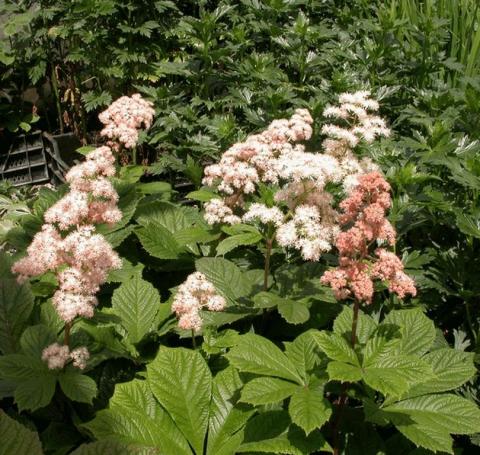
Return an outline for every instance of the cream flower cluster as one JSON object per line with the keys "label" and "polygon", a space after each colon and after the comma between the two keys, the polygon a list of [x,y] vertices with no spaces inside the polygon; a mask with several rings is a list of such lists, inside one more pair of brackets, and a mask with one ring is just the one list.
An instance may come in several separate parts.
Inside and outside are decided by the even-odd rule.
{"label": "cream flower cluster", "polygon": [[304,109],[298,109],[290,120],[283,119],[273,121],[265,131],[259,134],[249,136],[244,142],[235,144],[222,155],[219,163],[206,167],[203,183],[208,186],[217,186],[219,192],[229,195],[251,194],[256,191],[258,183],[277,183],[279,179],[277,164],[278,156],[292,149],[292,142],[307,140],[311,137],[312,131],[311,125],[313,121],[308,111]]}
{"label": "cream flower cluster", "polygon": [[122,144],[125,148],[134,148],[138,141],[138,131],[144,126],[147,130],[151,126],[155,112],[152,103],[143,99],[140,94],[135,94],[130,97],[124,95],[111,104],[106,110],[99,114],[100,121],[105,125],[100,134],[110,139],[108,145],[117,151]]}
{"label": "cream flower cluster", "polygon": [[200,312],[204,307],[211,311],[221,311],[226,307],[226,302],[224,298],[218,294],[214,286],[206,279],[205,275],[199,272],[194,272],[188,276],[185,282],[179,286],[172,305],[172,309],[176,314],[179,320],[178,323],[180,328],[197,332],[201,330],[203,323]]}
{"label": "cream flower cluster", "polygon": [[323,115],[336,121],[339,125],[331,123],[323,126],[322,133],[327,137],[323,142],[322,146],[325,154],[337,158],[342,178],[344,188],[348,194],[358,183],[358,177],[363,174],[380,170],[369,158],[358,159],[352,151],[362,140],[368,144],[380,137],[387,137],[391,134],[384,120],[375,114],[379,108],[378,102],[370,98],[370,91],[359,91],[354,93],[346,93],[339,95],[339,106],[329,106],[324,110]]}
{"label": "cream flower cluster", "polygon": [[[276,238],[280,246],[297,249],[305,260],[318,260],[321,254],[331,249],[339,230],[336,211],[332,208],[333,196],[325,189],[329,183],[342,183],[346,192],[350,193],[358,183],[358,176],[379,169],[370,159],[358,159],[352,150],[362,141],[369,143],[380,136],[389,136],[389,131],[382,119],[374,114],[378,109],[378,103],[370,98],[368,92],[363,91],[351,94],[346,93],[339,96],[340,105],[325,108],[325,117],[335,118],[341,125],[330,124],[323,126],[322,133],[327,136],[323,143],[323,153],[311,153],[306,151],[304,145],[297,142],[311,139],[313,120],[307,110],[299,108],[289,120],[283,119],[273,121],[263,133],[249,136],[244,142],[235,144],[223,154],[219,162],[206,168],[203,183],[216,189],[218,196],[205,204],[205,219],[210,224],[220,223],[235,224],[239,222],[269,224],[278,229]],[[273,185],[276,191],[274,197],[276,206],[268,207],[255,201],[260,185]]]}
{"label": "cream flower cluster", "polygon": [[[100,223],[112,224],[120,220],[122,215],[117,206],[118,195],[108,179],[115,174],[114,158],[109,147],[101,147],[88,154],[85,162],[73,167],[65,177],[70,184],[70,192],[44,213],[46,222],[35,236],[27,249],[27,255],[13,265],[12,271],[18,275],[19,281],[51,271],[56,273],[59,286],[51,300],[60,318],[67,323],[71,323],[76,317],[92,318],[97,301],[96,295],[102,283],[106,281],[109,270],[121,268],[121,260],[104,237],[95,231],[95,224]],[[68,359],[73,360],[73,365],[83,368],[85,356],[83,349],[70,352],[68,346],[59,347],[53,344],[43,352],[50,368],[62,368]]]}
{"label": "cream flower cluster", "polygon": [[53,343],[44,349],[42,353],[42,360],[46,362],[49,369],[63,369],[67,363],[71,361],[74,366],[82,370],[85,369],[87,361],[91,357],[86,347],[81,347],[70,351],[69,347],[65,345],[61,345],[57,343]]}
{"label": "cream flower cluster", "polygon": [[292,219],[279,227],[276,236],[277,241],[280,246],[294,248],[300,251],[304,260],[316,261],[320,258],[321,254],[330,250],[335,239],[340,230],[338,225],[335,221],[336,214],[332,208],[327,206],[325,207],[326,211],[322,213],[319,207],[314,205],[302,205],[295,208]]}
{"label": "cream flower cluster", "polygon": [[71,168],[66,176],[66,180],[70,185],[69,193],[45,212],[45,222],[52,224],[57,224],[61,230],[67,230],[72,227],[87,223],[106,223],[112,225],[119,221],[122,215],[117,207],[118,195],[112,184],[108,179],[116,173],[114,165],[115,159],[108,147],[100,147],[89,153],[84,162]]}

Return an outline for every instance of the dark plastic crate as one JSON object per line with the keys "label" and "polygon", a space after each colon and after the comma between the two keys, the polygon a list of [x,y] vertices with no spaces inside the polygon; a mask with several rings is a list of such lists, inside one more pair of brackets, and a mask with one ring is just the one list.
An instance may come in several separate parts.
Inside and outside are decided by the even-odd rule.
{"label": "dark plastic crate", "polygon": [[6,156],[2,156],[1,165],[1,178],[8,180],[15,186],[48,182],[50,178],[48,170],[44,139],[42,133],[39,131],[28,135],[22,135],[15,138],[12,143]]}

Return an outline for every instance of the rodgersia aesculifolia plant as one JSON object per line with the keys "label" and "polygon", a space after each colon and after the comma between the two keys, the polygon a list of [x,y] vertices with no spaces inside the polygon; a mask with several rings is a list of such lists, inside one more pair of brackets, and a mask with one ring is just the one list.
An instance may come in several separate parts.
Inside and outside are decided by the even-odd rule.
{"label": "rodgersia aesculifolia plant", "polygon": [[[151,105],[137,96],[121,98],[101,115],[108,146],[98,147],[68,173],[69,192],[43,212],[43,226],[13,270],[23,280],[50,272],[36,292],[50,299],[62,326],[51,328],[52,315],[42,314],[42,324],[28,328],[19,343],[22,351],[0,357],[0,379],[19,382],[12,396],[20,409],[36,410],[65,399],[55,394],[57,382],[67,399],[91,404],[98,390],[95,379],[116,384],[111,396],[103,392],[91,415],[77,427],[97,441],[99,450],[156,451],[170,455],[232,455],[238,453],[359,453],[371,446],[374,453],[411,452],[416,446],[431,451],[454,453],[452,436],[480,432],[480,411],[461,389],[475,376],[473,354],[451,348],[420,307],[421,295],[407,265],[398,256],[397,231],[387,217],[393,205],[390,185],[369,152],[377,140],[391,135],[383,119],[378,115],[379,105],[366,91],[341,94],[338,105],[325,107],[321,150],[309,150],[313,121],[308,109],[297,109],[290,119],[274,120],[265,130],[231,146],[215,164],[205,167],[203,188],[188,195],[205,203],[202,208],[172,203],[164,193],[172,189],[164,182],[139,182],[135,174],[142,166],[128,166],[128,181],[110,180],[115,174],[115,159],[125,151],[133,151],[140,127],[150,127],[153,113]],[[28,393],[39,375],[39,393]],[[188,348],[187,336],[192,336],[193,349]],[[30,361],[33,373],[23,369]]]}

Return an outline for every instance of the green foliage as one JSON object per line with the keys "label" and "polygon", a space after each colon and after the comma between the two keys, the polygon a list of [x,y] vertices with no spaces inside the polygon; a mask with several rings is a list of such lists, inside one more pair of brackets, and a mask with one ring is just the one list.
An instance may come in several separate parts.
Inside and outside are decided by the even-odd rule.
{"label": "green foliage", "polygon": [[27,284],[18,285],[14,278],[2,278],[0,281],[0,349],[4,355],[13,353],[17,350],[20,337],[25,328],[26,324],[33,309],[33,297]]}
{"label": "green foliage", "polygon": [[117,317],[121,318],[121,325],[126,331],[126,339],[131,343],[137,343],[142,340],[145,335],[154,329],[157,316],[161,304],[158,292],[150,283],[143,280],[137,275],[129,280],[125,280],[119,288],[112,294],[112,309]]}
{"label": "green foliage", "polygon": [[38,435],[34,432],[28,429],[16,420],[8,416],[4,411],[0,410],[0,433],[2,440],[2,446],[0,449],[0,454],[5,455],[14,453],[20,455],[43,455],[42,447]]}
{"label": "green foliage", "polygon": [[[45,211],[64,194],[65,188],[22,191],[2,184],[0,199],[0,405],[9,415],[0,410],[0,452],[47,455],[140,453],[230,455],[236,453],[305,454],[332,451],[331,444],[346,454],[384,454],[473,453],[478,446],[480,389],[477,374],[480,333],[479,283],[480,95],[480,9],[474,0],[302,1],[154,1],[84,0],[73,2],[47,0],[37,3],[4,1],[0,6],[4,33],[0,40],[0,143],[8,145],[12,133],[38,128],[53,132],[71,129],[81,138],[100,129],[96,115],[117,96],[139,92],[155,103],[156,115],[152,128],[142,136],[139,149],[142,165],[121,166],[115,183],[123,216],[119,224],[98,228],[122,257],[122,268],[111,273],[98,295],[99,303],[94,318],[77,322],[70,335],[72,347],[87,346],[91,355],[86,369],[49,370],[41,359],[43,348],[66,337],[50,300],[58,283],[49,273],[20,286],[10,272],[11,263],[21,256],[42,224]],[[387,295],[384,285],[378,287],[374,302],[355,315],[351,304],[338,303],[319,278],[337,259],[328,253],[317,263],[306,263],[273,244],[270,269],[264,274],[267,228],[252,225],[210,226],[203,220],[201,204],[217,195],[201,185],[203,169],[235,142],[304,106],[314,115],[314,137],[306,148],[317,151],[322,138],[320,112],[342,92],[368,88],[381,102],[381,109],[394,133],[387,141],[360,151],[381,166],[393,188],[390,220],[398,230],[395,248],[418,287],[418,296],[407,303]],[[178,286],[193,271],[201,271],[227,301],[225,312],[202,312],[203,330],[193,336],[197,349],[189,350],[191,334],[179,329],[170,308]],[[273,192],[266,187],[259,202],[272,202]],[[342,190],[335,188],[336,203]]]}

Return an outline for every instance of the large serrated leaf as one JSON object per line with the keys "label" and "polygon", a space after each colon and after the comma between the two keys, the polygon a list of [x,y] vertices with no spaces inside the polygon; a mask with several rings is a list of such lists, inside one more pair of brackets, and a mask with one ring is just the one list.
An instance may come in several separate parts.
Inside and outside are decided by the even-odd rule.
{"label": "large serrated leaf", "polygon": [[389,418],[402,433],[416,444],[427,449],[435,451],[439,450],[452,454],[452,440],[449,434],[472,434],[480,432],[480,409],[472,402],[458,396],[449,394],[432,394],[413,398],[400,401],[383,409],[382,413]]}
{"label": "large serrated leaf", "polygon": [[[71,455],[131,455],[132,451],[127,448],[127,446],[114,441],[95,441],[97,442],[83,444],[71,453]],[[135,453],[140,453],[139,451],[135,450]]]}
{"label": "large serrated leaf", "polygon": [[303,384],[303,379],[294,365],[282,351],[269,340],[256,334],[249,333],[240,337],[237,345],[233,347],[227,355],[228,361],[241,371],[264,375],[273,376],[293,381],[299,384]]}
{"label": "large serrated leaf", "polygon": [[393,355],[378,358],[373,362],[362,368],[363,372],[363,379],[369,386],[385,395],[389,395],[400,396],[408,391],[409,387],[413,384],[422,382],[428,379],[433,375],[431,366],[427,363],[418,358],[413,356]]}
{"label": "large serrated leaf", "polygon": [[354,365],[359,365],[359,361],[357,355],[345,338],[335,333],[328,333],[324,331],[320,332],[317,331],[312,333],[318,346],[330,359],[342,362],[350,363]]}
{"label": "large serrated leaf", "polygon": [[62,390],[68,398],[74,401],[91,404],[97,393],[97,387],[95,381],[91,378],[76,371],[67,371],[59,375],[59,383]]}
{"label": "large serrated leaf", "polygon": [[191,207],[178,207],[171,203],[162,201],[155,201],[155,202],[139,207],[137,220],[139,224],[146,226],[152,223],[156,225],[160,225],[172,234],[190,227],[200,218],[197,210]]}
{"label": "large serrated leaf", "polygon": [[202,453],[208,425],[209,408],[211,397],[212,379],[210,371],[205,361],[198,352],[180,348],[167,348],[162,346],[156,358],[148,365],[147,370],[148,381],[152,391],[157,399],[167,411],[178,427],[194,449],[196,453]]}
{"label": "large serrated leaf", "polygon": [[243,443],[237,451],[237,453],[266,453],[300,455],[306,455],[320,451],[332,451],[320,432],[316,431],[307,436],[299,427],[290,424],[290,420],[287,412],[283,411],[269,411],[258,415],[251,419],[248,423],[245,432],[245,438]]}
{"label": "large serrated leaf", "polygon": [[[353,318],[353,309],[349,306],[344,306],[341,312],[334,321],[333,332],[349,340],[351,339],[352,324]],[[377,326],[376,322],[369,316],[365,314],[359,309],[356,334],[357,341],[363,344],[367,342],[367,341],[375,330]]]}
{"label": "large serrated leaf", "polygon": [[336,380],[342,382],[353,382],[358,381],[362,379],[362,371],[360,367],[343,362],[337,361],[332,361],[328,363],[327,370],[330,380]]}
{"label": "large serrated leaf", "polygon": [[419,308],[413,309],[395,310],[390,312],[383,321],[383,324],[393,324],[401,327],[402,339],[398,345],[397,352],[402,354],[411,355],[421,355],[428,351],[432,345],[436,337],[436,333],[434,324]]}
{"label": "large serrated leaf", "polygon": [[268,377],[264,377],[251,380],[243,387],[241,394],[241,401],[247,403],[255,405],[261,405],[275,403],[282,401],[292,395],[299,387],[298,385],[278,378]]}
{"label": "large serrated leaf", "polygon": [[308,436],[315,428],[319,428],[330,418],[332,411],[330,403],[323,397],[323,389],[313,389],[305,387],[298,390],[291,397],[288,410],[293,423],[294,423],[303,429]]}
{"label": "large serrated leaf", "polygon": [[235,403],[238,390],[242,387],[242,382],[237,371],[233,367],[229,367],[217,374],[213,380],[212,389],[212,398],[210,408],[210,417],[209,421],[207,455],[229,455],[236,452],[243,439],[243,428],[245,424],[254,411],[249,407]]}
{"label": "large serrated leaf", "polygon": [[20,346],[23,353],[38,359],[40,359],[42,355],[43,349],[56,341],[55,333],[47,326],[39,324],[27,328],[23,333],[20,340]]}
{"label": "large serrated leaf", "polygon": [[310,313],[307,305],[301,301],[297,301],[290,299],[280,298],[277,304],[277,309],[279,313],[288,323],[293,324],[300,324],[304,323],[308,321],[310,317]]}
{"label": "large serrated leaf", "polygon": [[35,411],[48,405],[51,401],[55,392],[56,378],[54,375],[44,374],[39,376],[21,381],[17,386],[14,393],[15,401],[20,411],[27,410]]}
{"label": "large serrated leaf", "polygon": [[259,232],[248,232],[231,236],[221,241],[218,245],[216,250],[217,256],[224,255],[231,251],[239,246],[251,245],[258,242],[263,238]]}
{"label": "large serrated leaf", "polygon": [[143,453],[138,449],[149,448],[159,449],[160,453],[167,455],[192,455],[191,449],[182,434],[169,416],[159,405],[154,398],[146,381],[135,380],[127,383],[119,384],[115,387],[115,392],[109,403],[109,409],[99,411],[93,420],[82,425],[98,439],[104,439],[121,443],[135,448],[135,452]]}
{"label": "large serrated leaf", "polygon": [[425,355],[422,360],[430,364],[433,369],[433,378],[412,387],[409,391],[409,396],[415,396],[452,390],[462,385],[474,376],[477,371],[473,362],[474,354],[447,348],[443,348],[434,351]]}
{"label": "large serrated leaf", "polygon": [[25,328],[25,325],[29,318],[33,308],[33,297],[29,288],[28,284],[20,285],[14,279],[0,278],[0,350],[5,354],[17,352],[20,336]]}
{"label": "large serrated leaf", "polygon": [[178,244],[172,233],[167,230],[164,226],[153,222],[136,230],[135,232],[139,239],[144,249],[153,256],[160,259],[177,259],[182,252],[184,252],[184,248]]}
{"label": "large serrated leaf", "polygon": [[0,378],[16,381],[26,379],[34,378],[40,375],[48,373],[48,369],[46,363],[42,361],[40,357],[32,357],[21,354],[12,354],[5,356],[0,356]]}
{"label": "large serrated leaf", "polygon": [[4,411],[0,410],[0,455],[7,455],[11,454],[20,455],[43,455],[42,446],[37,433],[28,429],[15,420],[9,417]]}
{"label": "large serrated leaf", "polygon": [[239,267],[224,258],[201,258],[195,262],[196,270],[204,274],[207,278],[223,296],[228,298],[232,301],[234,301],[238,298],[248,295],[251,289],[251,285],[245,277]]}
{"label": "large serrated leaf", "polygon": [[302,333],[292,342],[285,343],[285,352],[287,356],[294,364],[299,372],[306,381],[308,376],[315,367],[321,363],[322,359],[325,359],[318,346],[313,335],[314,331],[313,330]]}
{"label": "large serrated leaf", "polygon": [[122,326],[127,330],[127,339],[132,343],[138,343],[148,333],[154,329],[155,318],[161,304],[159,294],[152,284],[144,280],[137,275],[122,284],[119,288],[114,291],[112,298],[112,307],[116,315],[120,317]]}

